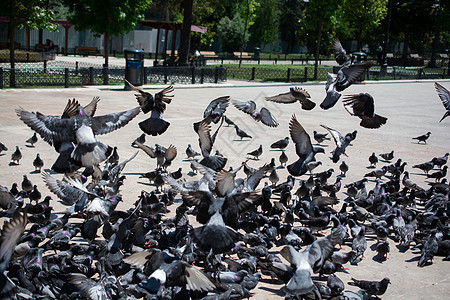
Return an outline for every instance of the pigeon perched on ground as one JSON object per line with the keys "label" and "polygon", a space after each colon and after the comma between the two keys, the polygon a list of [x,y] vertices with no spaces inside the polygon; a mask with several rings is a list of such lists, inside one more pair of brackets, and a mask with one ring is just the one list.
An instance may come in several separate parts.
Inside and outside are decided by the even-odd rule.
{"label": "pigeon perched on ground", "polygon": [[449,156],[449,153],[446,153],[444,156],[440,157],[435,157],[431,160],[436,167],[442,168],[442,166],[446,164]]}
{"label": "pigeon perched on ground", "polygon": [[378,164],[378,159],[374,152],[373,152],[369,158],[369,161],[371,165],[371,167],[376,167],[377,162]]}
{"label": "pigeon perched on ground", "polygon": [[188,144],[188,145],[185,152],[186,152],[187,157],[190,158],[195,158],[195,157],[200,155],[201,154],[197,152],[192,148],[191,144]]}
{"label": "pigeon perched on ground", "polygon": [[131,146],[136,147],[137,147],[135,143],[136,141],[142,144],[144,144],[146,140],[146,135],[147,134],[143,133],[141,135],[134,140],[131,144]]}
{"label": "pigeon perched on ground", "polygon": [[126,83],[135,91],[140,94],[135,94],[137,100],[144,114],[150,112],[151,114],[149,118],[139,123],[140,129],[147,134],[154,136],[161,135],[166,131],[170,124],[169,122],[165,121],[162,117],[166,109],[166,105],[171,103],[173,95],[168,94],[174,91],[173,86],[170,86],[157,93],[153,97],[153,95],[149,93],[137,88],[125,79]]}
{"label": "pigeon perched on ground", "polygon": [[28,179],[27,175],[23,175],[23,179],[21,184],[22,190],[28,193],[32,191],[33,189],[33,184],[30,179]]}
{"label": "pigeon perched on ground", "polygon": [[283,167],[284,166],[285,166],[288,160],[288,158],[284,150],[283,150],[280,155],[279,158],[280,165]]}
{"label": "pigeon perched on ground", "polygon": [[286,138],[277,141],[271,144],[270,148],[274,149],[278,149],[282,150],[286,148],[288,146],[289,142],[289,137],[284,137]]}
{"label": "pigeon perched on ground", "polygon": [[299,176],[304,174],[308,171],[307,164],[312,161],[315,161],[315,155],[318,153],[324,153],[324,149],[320,147],[313,147],[311,143],[310,137],[303,127],[297,120],[294,113],[291,118],[289,125],[290,133],[292,140],[295,145],[296,154],[298,155],[299,159],[293,163],[287,166],[288,171],[291,175],[295,176]]}
{"label": "pigeon perched on ground", "polygon": [[295,87],[294,88],[290,88],[290,92],[280,94],[275,96],[265,98],[266,101],[273,101],[271,102],[281,103],[285,104],[294,103],[298,101],[301,105],[302,109],[307,110],[311,110],[315,107],[315,103],[309,99],[311,97],[309,93],[305,90],[301,88]]}
{"label": "pigeon perched on ground", "polygon": [[31,147],[34,147],[34,144],[37,143],[38,139],[37,134],[38,133],[34,132],[33,136],[29,138],[26,142],[27,143],[31,144]]}
{"label": "pigeon perched on ground", "polygon": [[20,161],[22,158],[22,153],[17,145],[15,151],[11,154],[11,158],[12,162],[18,165],[19,163],[20,165]]}
{"label": "pigeon perched on ground", "polygon": [[242,140],[244,138],[250,138],[251,140],[252,136],[251,136],[241,129],[236,125],[233,127],[235,127],[236,133],[240,138]]}
{"label": "pigeon perched on ground", "polygon": [[357,286],[365,291],[368,295],[373,296],[378,296],[382,295],[386,292],[387,288],[390,283],[390,279],[386,277],[380,281],[375,281],[357,280],[353,278],[350,279],[353,281],[348,283],[351,285]]}
{"label": "pigeon perched on ground", "polygon": [[440,120],[439,122],[440,122],[450,115],[450,93],[446,88],[439,84],[440,83],[435,82],[435,88],[437,92],[446,111],[443,116]]}
{"label": "pigeon perched on ground", "polygon": [[253,159],[259,159],[259,156],[261,156],[263,152],[263,149],[261,144],[258,149],[255,150],[248,153],[246,154],[252,156],[255,158]]}
{"label": "pigeon perched on ground", "polygon": [[426,173],[426,174],[430,173],[428,172],[434,168],[434,163],[431,161],[429,161],[427,162],[411,166],[413,167],[411,168],[416,168],[420,169]]}
{"label": "pigeon perched on ground", "polygon": [[437,181],[439,181],[447,175],[447,172],[448,166],[444,166],[441,170],[431,173],[432,174],[427,174],[427,178],[433,178]]}
{"label": "pigeon perched on ground", "polygon": [[394,158],[394,150],[390,151],[392,152],[387,153],[383,153],[379,154],[380,157],[384,159],[384,160],[389,162],[390,161]]}
{"label": "pigeon perched on ground", "polygon": [[[350,115],[359,117],[361,119],[360,126],[371,129],[379,128],[387,122],[387,118],[383,117],[379,115],[375,114],[375,110],[373,97],[367,93],[361,93],[359,94],[349,95],[345,96],[343,102],[344,106]],[[347,106],[351,107],[352,111],[348,110]]]}
{"label": "pigeon perched on ground", "polygon": [[76,116],[65,119],[61,119],[57,117],[44,115],[38,112],[36,113],[29,112],[21,108],[16,109],[16,113],[24,123],[41,135],[44,140],[50,144],[57,142],[72,142],[77,144],[71,153],[70,158],[75,164],[86,167],[92,167],[105,160],[111,153],[112,147],[96,140],[95,135],[104,134],[111,132],[124,126],[134,118],[140,111],[139,107],[127,111],[101,116],[91,117],[86,114],[82,106],[78,106]]}
{"label": "pigeon perched on ground", "polygon": [[278,122],[272,114],[267,108],[263,107],[258,111],[256,105],[257,104],[253,101],[242,101],[232,100],[233,105],[238,109],[248,114],[256,121],[260,121],[265,125],[271,127],[276,127],[278,126]]}
{"label": "pigeon perched on ground", "polygon": [[427,141],[431,134],[431,132],[427,132],[426,134],[411,138],[419,141],[418,142],[418,143],[423,142],[424,144],[428,143],[425,141]]}
{"label": "pigeon perched on ground", "polygon": [[36,157],[33,162],[33,166],[35,167],[35,171],[38,172],[40,172],[44,164],[43,160],[40,157],[39,153],[37,153]]}

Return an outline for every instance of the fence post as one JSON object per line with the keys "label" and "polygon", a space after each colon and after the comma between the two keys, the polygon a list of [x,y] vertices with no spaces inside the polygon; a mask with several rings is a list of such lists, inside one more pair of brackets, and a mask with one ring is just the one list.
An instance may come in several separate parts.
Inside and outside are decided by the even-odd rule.
{"label": "fence post", "polygon": [[254,67],[252,67],[251,74],[251,80],[255,80],[255,72],[256,68]]}
{"label": "fence post", "polygon": [[195,74],[195,67],[194,65],[191,69],[191,83],[194,84],[196,83]]}
{"label": "fence post", "polygon": [[446,69],[443,69],[442,79],[446,79],[445,78]]}
{"label": "fence post", "polygon": [[29,62],[29,53],[27,53],[27,62]]}
{"label": "fence post", "polygon": [[275,58],[274,61],[275,64],[277,64],[277,58]]}
{"label": "fence post", "polygon": [[0,67],[0,89],[3,89],[4,85],[3,78],[3,69],[4,68]]}
{"label": "fence post", "polygon": [[108,67],[109,66],[105,65],[103,67],[103,83],[104,85],[108,85]]}
{"label": "fence post", "polygon": [[46,73],[47,73],[47,60],[44,60],[43,63],[43,72]]}
{"label": "fence post", "polygon": [[75,75],[77,76],[78,75],[78,71],[79,65],[78,61],[76,61],[75,66]]}
{"label": "fence post", "polygon": [[163,68],[164,72],[163,70],[164,76],[164,84],[167,84],[168,80],[167,68]]}
{"label": "fence post", "polygon": [[286,77],[288,83],[289,82],[290,82],[291,73],[291,69],[289,67],[287,70],[287,79]]}
{"label": "fence post", "polygon": [[369,69],[366,70],[367,76],[367,80],[370,80],[370,74]]}
{"label": "fence post", "polygon": [[294,63],[294,59],[291,59],[291,65],[295,64]]}
{"label": "fence post", "polygon": [[69,69],[67,68],[64,69],[65,73],[65,78],[64,76],[65,80],[65,88],[68,88],[69,86]]}
{"label": "fence post", "polygon": [[203,84],[204,82],[204,68],[201,68],[200,73],[200,83]]}
{"label": "fence post", "polygon": [[148,67],[144,67],[143,74],[145,75],[143,75],[144,77],[144,81],[143,79],[144,84],[147,84],[148,82],[147,75],[148,77]]}
{"label": "fence post", "polygon": [[218,83],[219,72],[219,68],[217,67],[215,67],[214,78],[214,83]]}
{"label": "fence post", "polygon": [[396,79],[396,68],[394,65],[393,70],[393,75],[395,81]]}
{"label": "fence post", "polygon": [[15,88],[16,87],[15,72],[15,68],[11,68],[10,71],[10,86],[11,88]]}
{"label": "fence post", "polygon": [[304,70],[304,77],[306,83],[308,80],[308,67],[305,67]]}
{"label": "fence post", "polygon": [[89,75],[90,83],[89,83],[90,85],[94,85],[94,74],[93,67],[89,67]]}
{"label": "fence post", "polygon": [[418,79],[421,79],[422,77],[422,69],[418,69]]}
{"label": "fence post", "polygon": [[258,66],[260,63],[260,57],[258,57]]}

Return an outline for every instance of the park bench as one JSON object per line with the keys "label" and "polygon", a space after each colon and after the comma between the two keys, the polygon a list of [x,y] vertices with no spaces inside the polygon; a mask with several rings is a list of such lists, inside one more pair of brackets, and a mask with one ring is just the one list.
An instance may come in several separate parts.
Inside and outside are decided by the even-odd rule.
{"label": "park bench", "polygon": [[203,57],[211,59],[214,58],[218,58],[218,55],[215,55],[217,54],[213,51],[202,51],[200,52]]}
{"label": "park bench", "polygon": [[[46,51],[45,44],[36,44],[35,46],[35,50],[39,52],[41,52]],[[54,50],[57,51],[58,47],[58,45],[53,45],[53,48],[48,51]]]}
{"label": "park bench", "polygon": [[[243,59],[250,59],[253,57],[250,55],[246,52],[242,52],[242,60]],[[241,56],[240,57],[241,53],[239,52],[233,52],[234,56],[238,58],[240,58]]]}
{"label": "park bench", "polygon": [[99,52],[96,47],[80,46],[76,46],[75,49],[75,55],[79,54],[85,56],[89,55],[90,54],[98,54]]}

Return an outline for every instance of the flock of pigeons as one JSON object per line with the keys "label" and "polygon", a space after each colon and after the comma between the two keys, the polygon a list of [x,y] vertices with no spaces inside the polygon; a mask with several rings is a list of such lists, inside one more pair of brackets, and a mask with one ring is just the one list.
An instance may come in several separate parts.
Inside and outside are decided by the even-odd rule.
{"label": "flock of pigeons", "polygon": [[[273,159],[256,169],[247,165],[248,159],[259,161],[263,146],[247,154],[249,158],[240,165],[226,168],[227,158],[212,148],[224,122],[234,127],[239,138],[252,138],[225,115],[229,103],[266,126],[277,127],[279,123],[266,107],[257,108],[254,101],[238,101],[226,96],[213,100],[204,111],[202,120],[193,124],[201,152],[196,152],[190,144],[185,151],[197,180],[182,179],[181,168],[170,174],[168,170],[178,153],[176,146],[145,145],[145,135],[162,135],[171,124],[162,118],[167,105],[171,103],[173,86],[153,95],[129,84],[135,91],[139,106],[126,111],[95,117],[99,97],[83,108],[75,99],[70,100],[60,116],[50,116],[20,108],[16,110],[18,117],[36,133],[26,142],[33,146],[40,137],[55,148],[58,156],[51,168],[54,172],[65,174],[62,180],[42,170],[43,163],[38,154],[33,163],[36,172],[40,172],[47,187],[68,208],[57,218],[52,218],[52,196],[42,197],[41,191],[24,175],[21,185],[15,183],[11,188],[0,186],[0,213],[5,220],[0,237],[0,299],[7,299],[236,299],[249,298],[263,275],[281,283],[287,299],[366,299],[383,295],[391,282],[387,277],[374,281],[353,279],[347,284],[359,286],[360,292],[349,292],[338,275],[347,263],[357,265],[367,251],[367,236],[377,239],[375,250],[380,261],[388,258],[392,242],[406,250],[410,247],[421,248],[418,267],[428,266],[436,254],[450,260],[449,217],[449,185],[446,180],[448,154],[411,166],[423,171],[433,181],[426,189],[411,180],[400,157],[394,162],[394,151],[368,157],[368,162],[373,170],[357,181],[343,185],[342,181],[349,167],[342,161],[334,183],[330,182],[334,169],[318,173],[312,171],[322,163],[314,158],[325,150],[319,145],[333,137],[336,146],[330,159],[336,164],[357,135],[356,131],[344,135],[324,125],[328,133],[314,132],[315,147],[309,135],[293,114],[289,124],[289,136],[273,143],[270,148],[280,151],[280,167]],[[142,191],[138,200],[126,211],[115,209],[122,198],[120,189],[126,178],[121,172],[137,153],[120,163],[118,150],[98,140],[96,136],[109,133],[126,125],[142,111],[151,115],[138,125],[144,133],[131,144],[156,160],[156,169],[142,175],[156,187],[151,191]],[[333,107],[341,96],[340,92],[356,81],[370,67],[370,63],[353,64],[337,39],[334,46],[336,60],[341,66],[337,74],[328,74],[325,99],[319,106],[325,110]],[[366,93],[346,96],[343,103],[351,115],[359,116],[363,128],[380,128],[388,119],[375,114],[373,97]],[[304,110],[315,109],[309,93],[302,88],[292,88],[289,92],[265,99],[278,103],[299,103]],[[450,93],[436,82],[436,89],[447,111],[441,121],[450,114]],[[290,163],[284,151],[292,140],[297,158]],[[332,208],[340,202],[336,194],[345,188],[347,197],[338,211]],[[18,146],[11,156],[12,164],[19,164],[22,154]],[[285,167],[290,174],[282,183],[276,170]],[[430,132],[415,139],[426,144]],[[337,248],[346,244],[353,250],[346,252]],[[166,217],[170,209],[176,209],[173,218]],[[243,179],[237,176],[241,169],[246,175]],[[0,153],[9,149],[0,143]]]}

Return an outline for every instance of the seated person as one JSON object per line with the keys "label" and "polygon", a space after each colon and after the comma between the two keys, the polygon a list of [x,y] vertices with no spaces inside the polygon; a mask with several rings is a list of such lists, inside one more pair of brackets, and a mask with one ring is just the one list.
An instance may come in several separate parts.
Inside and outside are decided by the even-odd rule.
{"label": "seated person", "polygon": [[46,39],[46,44],[44,45],[44,49],[46,52],[52,50],[54,45],[53,46],[53,42],[49,39]]}

